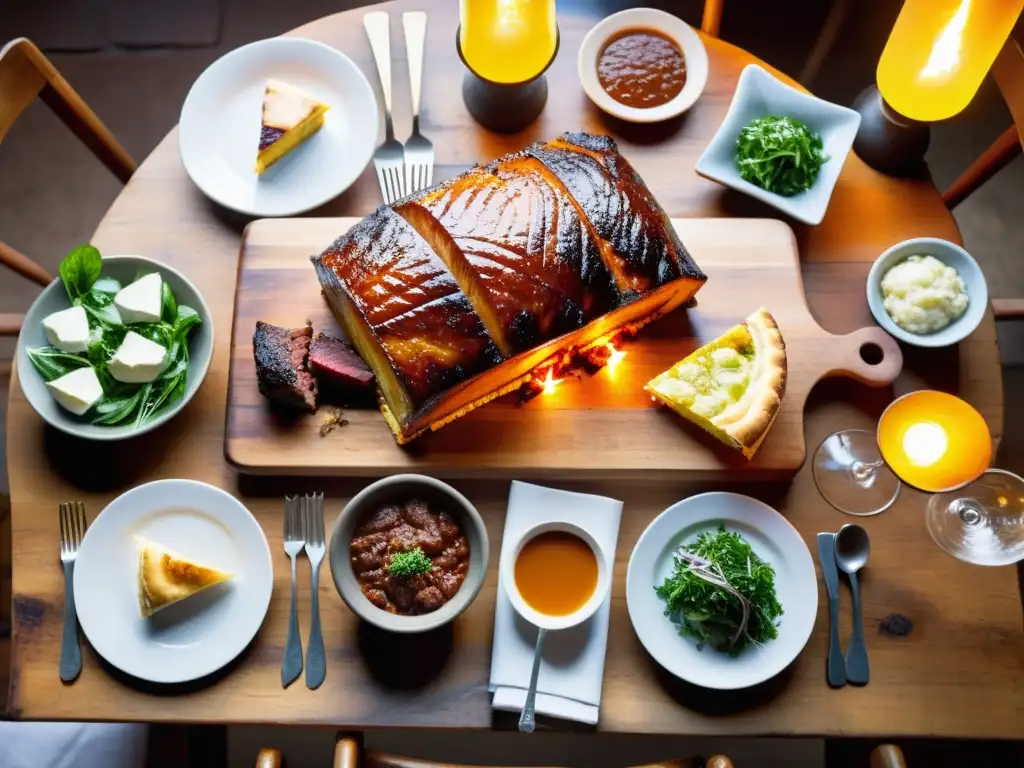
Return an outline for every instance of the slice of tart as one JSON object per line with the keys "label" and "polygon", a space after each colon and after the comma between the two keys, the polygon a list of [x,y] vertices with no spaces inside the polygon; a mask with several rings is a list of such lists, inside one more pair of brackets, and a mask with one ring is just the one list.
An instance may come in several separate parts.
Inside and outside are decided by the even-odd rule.
{"label": "slice of tart", "polygon": [[262,125],[255,172],[261,173],[322,128],[325,114],[330,107],[299,88],[277,80],[269,79],[266,85],[262,111]]}
{"label": "slice of tart", "polygon": [[138,578],[140,613],[144,618],[167,606],[191,596],[207,588],[231,579],[234,575],[211,567],[198,564],[153,542],[140,538],[137,543],[140,549]]}
{"label": "slice of tart", "polygon": [[648,382],[645,388],[652,396],[702,428],[727,445],[741,451],[748,459],[754,455],[777,415],[785,390],[787,374],[787,361],[785,345],[775,320],[766,309],[762,308],[718,338],[697,350]]}

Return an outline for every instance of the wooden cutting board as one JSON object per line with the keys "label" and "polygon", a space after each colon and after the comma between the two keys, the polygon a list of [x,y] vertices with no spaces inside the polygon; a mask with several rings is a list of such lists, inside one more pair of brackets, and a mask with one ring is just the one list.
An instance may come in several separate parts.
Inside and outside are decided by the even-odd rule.
{"label": "wooden cutting board", "polygon": [[[673,219],[681,239],[709,279],[697,295],[697,306],[658,320],[622,346],[627,355],[615,369],[564,381],[555,391],[521,404],[514,393],[491,402],[436,432],[399,448],[377,409],[343,409],[347,424],[320,435],[328,411],[287,420],[276,414],[258,392],[251,342],[256,320],[293,328],[311,319],[316,331],[342,334],[322,296],[310,259],[358,220],[348,218],[258,220],[249,225],[242,240],[233,329],[225,446],[226,458],[241,472],[254,474],[383,476],[410,470],[444,477],[625,478],[717,478],[741,472],[743,480],[789,477],[802,466],[806,454],[802,416],[808,392],[824,376],[847,376],[876,387],[892,383],[903,365],[897,344],[877,326],[841,336],[826,333],[811,316],[805,300],[795,237],[786,223],[764,219]],[[749,461],[664,408],[656,407],[641,388],[648,380],[745,317],[762,305],[775,315],[788,351],[788,384],[780,413],[758,453]],[[860,284],[856,294],[836,295],[837,301],[865,301]]]}

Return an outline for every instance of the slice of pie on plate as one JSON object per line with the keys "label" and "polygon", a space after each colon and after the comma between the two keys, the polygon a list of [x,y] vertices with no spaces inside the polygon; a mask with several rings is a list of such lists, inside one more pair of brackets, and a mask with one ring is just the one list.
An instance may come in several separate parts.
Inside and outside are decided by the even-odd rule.
{"label": "slice of pie on plate", "polygon": [[644,389],[654,397],[748,458],[755,454],[777,415],[786,388],[787,364],[785,344],[774,317],[762,307],[718,338],[700,348],[648,382]]}
{"label": "slice of pie on plate", "polygon": [[232,574],[207,566],[198,564],[153,542],[140,537],[137,542],[140,549],[138,579],[140,612],[143,617],[152,616],[156,611],[193,595],[207,588],[231,579]]}
{"label": "slice of pie on plate", "polygon": [[272,165],[321,129],[325,114],[330,107],[309,94],[294,86],[271,78],[266,84],[262,113],[262,122],[256,167],[256,173],[262,174]]}

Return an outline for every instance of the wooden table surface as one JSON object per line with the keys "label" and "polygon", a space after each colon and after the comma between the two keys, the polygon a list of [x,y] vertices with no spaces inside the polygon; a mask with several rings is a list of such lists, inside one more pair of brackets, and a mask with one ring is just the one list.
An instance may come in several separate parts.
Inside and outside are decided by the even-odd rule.
{"label": "wooden table surface", "polygon": [[[14,610],[11,707],[15,717],[41,719],[317,723],[358,727],[405,726],[484,728],[509,722],[492,718],[487,690],[497,559],[508,491],[506,480],[456,483],[478,506],[492,534],[492,570],[478,599],[450,630],[426,637],[387,636],[360,626],[337,596],[327,572],[319,580],[329,667],[325,686],[313,693],[299,683],[282,692],[278,675],[287,626],[288,563],[281,546],[281,492],[319,487],[326,491],[328,522],[364,481],[253,480],[235,475],[222,458],[232,303],[240,233],[247,222],[208,202],[184,174],[173,130],[149,157],[102,221],[92,241],[105,253],[138,253],[170,263],[196,283],[212,308],[217,343],[209,377],[190,406],[170,424],[143,438],[108,447],[75,442],[46,428],[12,384],[8,426],[9,468],[12,493]],[[626,562],[639,533],[667,505],[704,487],[674,483],[565,485],[625,500],[613,589],[613,605],[600,728],[611,731],[682,733],[924,735],[1019,738],[1024,722],[1024,637],[1015,569],[971,567],[944,554],[929,538],[923,522],[924,496],[906,489],[893,509],[863,521],[873,539],[872,555],[862,580],[867,643],[872,665],[872,684],[833,691],[825,684],[827,614],[822,607],[809,645],[788,671],[756,690],[720,695],[666,678],[645,655],[629,624],[624,597]],[[211,482],[241,497],[264,526],[275,558],[275,592],[264,627],[248,651],[214,680],[161,690],[122,676],[102,663],[85,643],[82,677],[70,687],[59,683],[58,667],[64,581],[58,559],[57,502],[81,498],[93,515],[127,487],[167,476]],[[562,48],[549,73],[551,96],[540,120],[518,136],[492,136],[473,123],[460,99],[461,66],[455,53],[456,3],[430,6],[422,126],[437,148],[437,178],[569,129],[611,132],[671,216],[768,216],[775,211],[694,175],[693,164],[724,116],[742,67],[757,60],[729,44],[706,38],[711,73],[704,96],[686,117],[644,130],[609,120],[588,102],[577,81],[575,54],[593,18],[561,15]],[[930,235],[959,241],[959,232],[929,180],[897,180],[876,174],[850,155],[821,226],[796,226],[805,280],[823,298],[810,306],[823,328],[839,334],[871,322],[862,289],[868,265],[885,247],[911,236]],[[997,441],[1002,429],[1002,395],[992,315],[959,350],[906,350],[906,369],[893,389],[869,390],[851,382],[825,382],[810,395],[805,428],[809,449],[835,429],[871,426],[892,395],[929,385],[959,393],[983,412]],[[814,551],[815,534],[851,521],[821,500],[806,465],[790,485],[728,485],[765,500],[787,516]],[[328,17],[295,31],[344,50],[376,83],[359,10]],[[392,12],[397,135],[409,132],[408,91],[399,13],[423,6],[406,0],[381,6]],[[313,215],[365,215],[381,202],[375,176],[369,168],[349,191]],[[913,621],[910,635],[894,639],[878,632],[879,620],[898,612]],[[843,635],[848,633],[849,596],[843,588]]]}

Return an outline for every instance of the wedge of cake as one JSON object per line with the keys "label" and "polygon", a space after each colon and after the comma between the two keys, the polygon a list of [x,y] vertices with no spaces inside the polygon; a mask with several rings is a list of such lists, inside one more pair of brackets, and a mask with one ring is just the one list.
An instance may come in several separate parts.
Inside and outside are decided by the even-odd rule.
{"label": "wedge of cake", "polygon": [[160,609],[189,597],[207,588],[231,579],[234,575],[208,566],[200,565],[149,540],[139,538],[138,545],[140,550],[138,580],[140,613],[144,618],[151,616]]}
{"label": "wedge of cake", "polygon": [[718,338],[697,350],[650,381],[644,388],[651,395],[731,447],[741,451],[748,459],[754,455],[775,419],[785,392],[787,372],[786,347],[775,320],[766,309],[762,308]]}
{"label": "wedge of cake", "polygon": [[255,171],[260,174],[317,132],[323,126],[324,116],[330,107],[299,88],[277,80],[269,79],[266,85],[262,111],[262,125]]}

